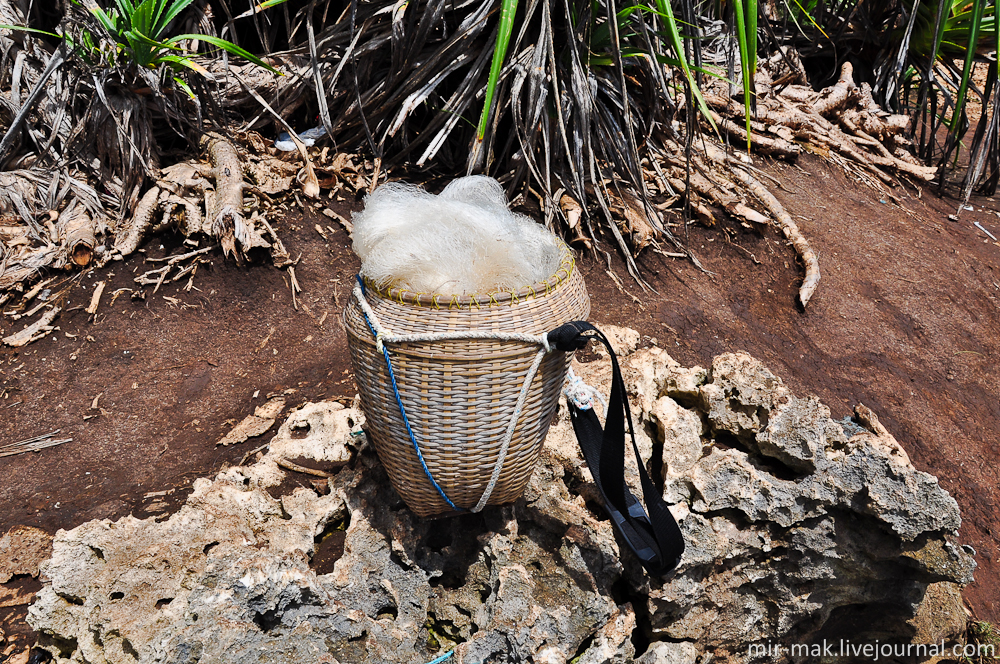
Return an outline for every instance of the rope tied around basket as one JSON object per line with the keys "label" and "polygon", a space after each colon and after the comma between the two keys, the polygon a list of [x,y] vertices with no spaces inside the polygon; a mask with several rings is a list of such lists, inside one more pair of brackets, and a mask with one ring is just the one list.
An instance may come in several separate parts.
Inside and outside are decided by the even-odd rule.
{"label": "rope tied around basket", "polygon": [[359,274],[353,293],[363,313],[367,324],[375,340],[376,348],[384,357],[395,397],[411,444],[426,476],[439,495],[455,511],[466,511],[453,503],[433,477],[425,461],[419,445],[410,426],[398,388],[387,344],[453,340],[488,340],[515,341],[540,346],[526,375],[508,425],[489,481],[478,503],[469,511],[476,513],[485,508],[499,478],[518,421],[525,404],[528,392],[544,356],[553,350],[546,334],[534,335],[521,333],[485,332],[468,331],[397,335],[384,328],[365,297],[364,284]]}

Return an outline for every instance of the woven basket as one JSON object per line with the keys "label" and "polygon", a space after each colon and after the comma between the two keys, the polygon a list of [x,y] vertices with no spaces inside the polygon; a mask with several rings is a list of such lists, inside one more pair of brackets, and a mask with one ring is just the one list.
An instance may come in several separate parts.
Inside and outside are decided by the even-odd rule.
{"label": "woven basket", "polygon": [[[493,472],[512,413],[530,367],[540,347],[529,343],[478,339],[392,344],[389,349],[399,392],[411,429],[432,477],[456,507],[466,510],[479,502]],[[540,335],[570,321],[587,319],[590,298],[568,247],[563,246],[563,259],[559,270],[546,281],[513,293],[497,293],[485,297],[419,294],[395,289],[382,291],[366,281],[365,297],[384,329],[394,335],[465,331],[512,332]],[[378,349],[358,301],[353,296],[343,312],[352,364],[370,437],[395,489],[414,513],[423,517],[454,512],[428,480],[410,440],[395,397],[383,354]],[[509,504],[519,497],[530,477],[555,410],[570,358],[565,352],[546,353],[531,384],[497,482],[487,505]]]}

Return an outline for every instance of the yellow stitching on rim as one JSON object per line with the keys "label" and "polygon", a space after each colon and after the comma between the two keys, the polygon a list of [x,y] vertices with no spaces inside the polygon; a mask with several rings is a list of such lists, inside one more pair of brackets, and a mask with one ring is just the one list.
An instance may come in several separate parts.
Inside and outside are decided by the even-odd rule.
{"label": "yellow stitching on rim", "polygon": [[[522,298],[517,294],[522,291],[528,291],[523,297],[537,298],[542,295],[541,291],[535,289],[535,285],[544,284],[545,288],[544,295],[548,295],[571,277],[575,267],[575,257],[572,250],[563,243],[561,251],[559,268],[550,278],[544,281],[507,292],[495,292],[484,294],[489,297],[489,306],[507,304],[511,306],[521,304]],[[396,289],[388,285],[382,287],[363,276],[364,284],[381,297],[403,305],[432,306],[439,311],[442,307],[439,299],[446,294],[417,293],[400,288]],[[470,311],[473,305],[481,310],[485,303],[479,301],[474,294],[466,296],[469,301],[463,305],[458,294],[451,294],[447,309],[464,309],[467,304]],[[431,298],[430,305],[421,301],[423,295]],[[507,297],[498,300],[498,295]]]}

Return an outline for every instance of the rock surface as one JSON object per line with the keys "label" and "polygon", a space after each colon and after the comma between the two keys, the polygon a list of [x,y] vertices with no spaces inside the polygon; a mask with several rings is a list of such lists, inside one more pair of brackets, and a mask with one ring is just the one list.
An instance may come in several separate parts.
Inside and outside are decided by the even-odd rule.
{"label": "rock surface", "polygon": [[40,529],[28,526],[16,526],[0,538],[0,584],[6,583],[13,577],[17,575],[37,576],[40,564],[50,556],[52,548],[52,537]]}
{"label": "rock surface", "polygon": [[[200,481],[182,509],[167,518],[96,520],[57,534],[51,559],[41,567],[45,585],[28,617],[57,662],[395,662],[422,664],[454,649],[453,662],[693,663],[707,652],[717,661],[750,661],[750,644],[813,642],[850,632],[852,640],[912,641],[956,638],[964,621],[958,587],[970,581],[975,564],[967,551],[951,542],[960,523],[957,505],[933,478],[914,469],[900,446],[862,406],[853,423],[836,423],[817,399],[794,396],[764,366],[746,354],[722,354],[709,369],[682,367],[656,347],[636,351],[621,362],[633,405],[643,462],[661,479],[688,546],[679,569],[666,578],[649,579],[627,551],[620,552],[562,408],[524,495],[515,505],[444,519],[417,519],[404,507],[363,436],[361,412],[330,403],[309,404],[290,414],[261,460]],[[289,462],[334,473],[325,485],[280,492]],[[608,361],[574,365],[578,375],[607,392]]]}

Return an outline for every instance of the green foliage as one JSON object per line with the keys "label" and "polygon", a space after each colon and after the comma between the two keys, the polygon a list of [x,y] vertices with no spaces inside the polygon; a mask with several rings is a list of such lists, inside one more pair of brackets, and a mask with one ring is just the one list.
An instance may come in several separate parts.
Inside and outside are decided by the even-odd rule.
{"label": "green foliage", "polygon": [[986,621],[971,621],[968,626],[967,635],[968,643],[984,647],[985,654],[973,657],[963,656],[961,662],[968,664],[995,664],[1000,662],[1000,628]]}
{"label": "green foliage", "polygon": [[494,49],[486,91],[486,98],[477,129],[477,140],[480,144],[484,137],[489,117],[493,107],[493,100],[495,95],[500,72],[508,49],[513,29],[514,18],[518,4],[518,0],[502,0],[501,14],[497,37]]}
{"label": "green foliage", "polygon": [[[114,43],[110,53],[103,48],[90,29],[83,28],[72,34],[60,34],[23,26],[0,24],[0,28],[45,35],[65,40],[71,51],[89,65],[113,67],[121,65],[154,69],[165,66],[177,73],[187,69],[203,75],[208,74],[181,45],[186,40],[200,41],[247,60],[274,73],[281,74],[262,60],[232,42],[204,34],[185,34],[170,36],[166,34],[169,24],[195,0],[144,0],[136,4],[129,0],[114,0],[115,6],[104,9],[92,2],[87,8]],[[174,81],[192,98],[195,94],[184,80],[174,76]],[[286,0],[269,0],[268,7]]]}
{"label": "green foliage", "polygon": [[[915,58],[960,58],[964,60],[968,53],[983,49],[990,48],[984,34],[981,41],[980,34],[992,31],[995,20],[995,8],[993,4],[963,0],[944,0],[943,5],[945,12],[941,26],[936,30],[937,3],[917,2],[915,28],[909,43],[909,54]],[[893,40],[902,40],[906,36],[903,28],[897,28],[893,33]],[[913,11],[913,0],[909,0],[906,10]],[[975,48],[968,48],[974,44]]]}
{"label": "green foliage", "polygon": [[244,49],[229,41],[202,34],[165,35],[170,24],[194,0],[144,0],[136,4],[129,0],[114,0],[115,6],[105,10],[95,4],[91,6],[90,10],[117,45],[117,55],[138,67],[155,68],[165,65],[176,71],[188,69],[204,74],[204,69],[193,60],[179,45],[186,40],[200,40],[276,73],[275,69]]}
{"label": "green foliage", "polygon": [[673,52],[687,83],[689,96],[693,96],[703,114],[714,128],[715,124],[705,102],[699,87],[685,56],[685,50],[678,27],[678,22],[675,17],[669,0],[655,0],[658,12],[663,22],[663,32],[669,45]]}
{"label": "green foliage", "polygon": [[[637,4],[624,7],[614,12],[614,20],[608,20],[604,11],[608,1],[591,0],[588,31],[590,35],[585,63],[590,67],[614,67],[624,59],[649,57],[661,63],[677,67],[681,72],[687,85],[688,93],[713,128],[715,124],[705,103],[695,76],[696,71],[718,77],[718,74],[690,64],[686,54],[685,39],[692,39],[683,36],[669,0],[653,0],[648,4]],[[485,100],[477,128],[474,152],[479,152],[486,133],[488,121],[494,110],[498,84],[512,36],[519,0],[501,0],[501,13],[485,95]],[[757,0],[734,0],[741,9],[745,4],[751,15],[740,30],[741,60],[744,64],[744,84],[751,80],[756,67],[756,50]],[[641,31],[635,24],[644,20],[644,15],[659,17],[659,28],[651,31],[657,39],[657,45],[635,45]],[[661,46],[673,53],[671,57],[658,52],[656,46]],[[747,103],[751,103],[748,88]],[[579,19],[578,11],[574,16]]]}
{"label": "green foliage", "polygon": [[[756,107],[753,100],[753,80],[756,72],[757,44],[757,0],[733,0],[733,5],[740,56],[740,60],[744,97],[746,132],[747,137],[751,137],[751,109]],[[749,139],[747,143],[748,153],[751,147]]]}

